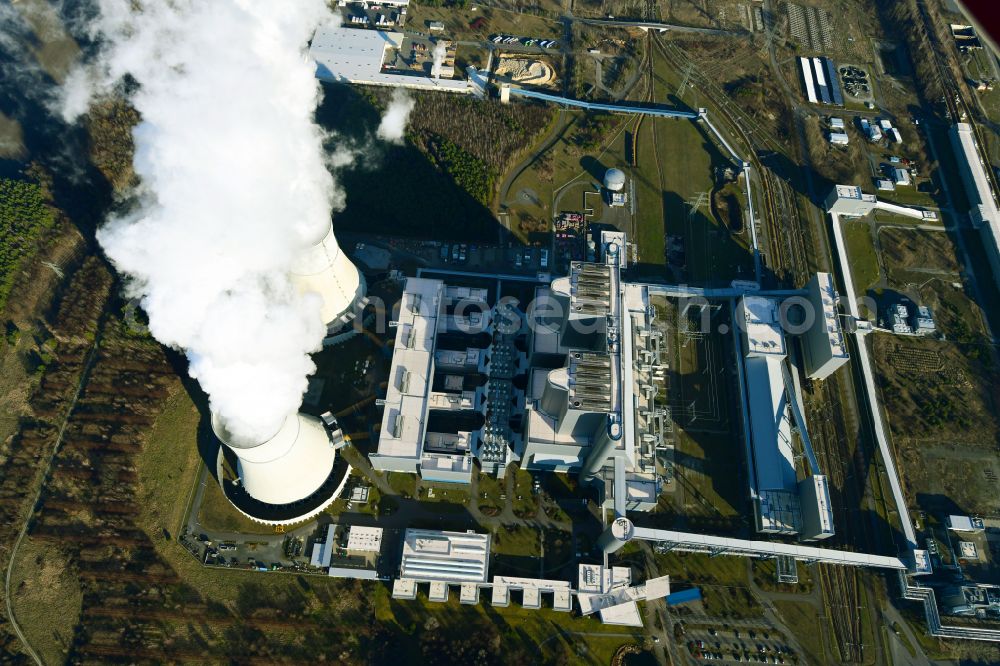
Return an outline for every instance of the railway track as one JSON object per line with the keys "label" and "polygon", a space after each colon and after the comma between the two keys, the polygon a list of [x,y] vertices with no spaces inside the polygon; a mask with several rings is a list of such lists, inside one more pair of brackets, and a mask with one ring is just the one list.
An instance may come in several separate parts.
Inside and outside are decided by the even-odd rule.
{"label": "railway track", "polygon": [[[809,280],[811,268],[809,257],[810,239],[799,215],[795,193],[789,183],[775,176],[760,157],[771,151],[785,152],[779,142],[731,101],[714,82],[707,82],[697,69],[692,74],[713,107],[713,111],[722,117],[731,132],[745,148],[744,154],[754,168],[760,183],[761,215],[765,241],[761,249],[766,253],[769,267],[777,280],[787,286],[801,286]],[[852,447],[851,442],[857,439],[848,436],[846,417],[840,398],[840,387],[833,377],[823,383],[819,397],[825,414],[814,413],[809,422],[818,432],[820,462],[837,497],[834,501],[834,521],[845,534],[863,535],[866,546],[871,541],[870,528],[864,521],[859,507],[848,507],[847,497],[861,501],[865,490],[860,484],[865,477],[864,458],[860,445]],[[841,660],[848,663],[863,663],[865,654],[862,617],[863,607],[862,583],[855,569],[820,565],[818,571],[821,588],[828,602],[829,618]],[[684,52],[675,45],[664,44],[654,35],[654,43],[673,66],[678,67]]]}
{"label": "railway track", "polygon": [[[647,103],[654,101],[655,96],[655,67],[653,51],[653,31],[647,31],[647,50],[648,56],[647,60],[648,72]],[[650,125],[654,159],[658,176],[659,191],[664,191],[666,187],[662,166],[657,148],[659,145],[657,131],[657,122],[651,118]],[[660,199],[661,219],[665,229],[666,217],[665,204],[661,195]],[[664,243],[664,258],[666,258],[666,243]]]}
{"label": "railway track", "polygon": [[[968,102],[951,69],[953,55],[946,44],[941,39],[934,25],[934,19],[931,15],[927,0],[913,0],[923,22],[919,28],[924,42],[929,45],[939,84],[944,92],[943,99],[952,122],[968,122],[972,129],[982,161],[986,164],[990,163],[988,157],[984,152],[986,144],[978,123],[974,121],[974,110]],[[992,169],[985,169],[993,194],[1000,193],[1000,186]]]}
{"label": "railway track", "polygon": [[[764,229],[765,245],[761,249],[776,277],[787,286],[797,286],[805,283],[808,268],[794,196],[787,183],[776,178],[760,158],[760,154],[774,151],[783,152],[783,147],[775,138],[729,99],[719,85],[708,79],[696,65],[691,71],[691,77],[710,101],[713,111],[721,117],[730,133],[744,148],[742,152],[750,162],[760,184],[761,214],[759,218]],[[653,43],[671,66],[679,69],[684,62],[692,62],[689,56],[677,46],[663,41],[657,34],[649,33]],[[782,267],[788,267],[781,276],[776,274]]]}

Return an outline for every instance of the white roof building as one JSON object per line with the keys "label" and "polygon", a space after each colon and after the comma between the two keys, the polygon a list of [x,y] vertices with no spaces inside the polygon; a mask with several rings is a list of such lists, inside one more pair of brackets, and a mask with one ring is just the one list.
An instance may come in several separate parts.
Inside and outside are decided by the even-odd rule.
{"label": "white roof building", "polygon": [[949,530],[960,532],[982,532],[985,528],[984,523],[981,519],[963,515],[949,515],[946,519],[946,524]]}
{"label": "white roof building", "polygon": [[785,341],[780,321],[778,304],[775,300],[761,296],[747,295],[740,300],[739,314],[742,318],[741,324],[744,335],[744,351],[747,356],[768,356],[783,358],[786,353]]}
{"label": "white roof building", "polygon": [[325,540],[314,542],[310,564],[315,567],[325,568],[330,566],[334,545],[334,538],[336,525],[328,525]]}
{"label": "white roof building", "polygon": [[[382,471],[419,472],[423,478],[440,481],[468,482],[473,470],[468,433],[438,433],[426,431],[430,410],[473,410],[473,393],[432,393],[433,375],[439,362],[445,367],[452,365],[462,368],[471,363],[474,369],[480,365],[481,354],[476,350],[461,352],[436,352],[436,340],[439,330],[446,330],[449,317],[442,309],[450,299],[442,281],[418,278],[407,278],[396,321],[396,335],[377,450],[368,456],[374,468]],[[473,299],[480,294],[457,294],[463,299]]]}
{"label": "white roof building", "polygon": [[792,419],[780,366],[781,360],[765,358],[747,358],[746,365],[750,418],[754,449],[757,484],[760,490],[796,490],[796,475],[791,435]]}
{"label": "white roof building", "polygon": [[490,549],[490,535],[471,532],[451,532],[417,529],[407,529],[405,533],[399,578],[420,582],[440,582],[448,584],[456,584],[466,582],[486,583],[487,579]]}
{"label": "white roof building", "polygon": [[996,283],[1000,286],[1000,208],[995,197],[987,170],[991,168],[989,164],[984,163],[979,154],[972,126],[967,123],[958,123],[951,129],[951,136],[968,201],[971,207],[970,215],[974,224],[980,231],[982,242],[990,262]]}
{"label": "white roof building", "polygon": [[384,65],[386,54],[390,49],[400,49],[403,44],[403,33],[335,26],[324,26],[317,29],[310,47],[310,55],[317,64],[317,77],[322,80],[360,84],[403,87],[464,93],[473,91],[467,81],[442,78],[437,79],[415,73],[411,74],[386,71]]}
{"label": "white roof building", "polygon": [[369,456],[373,466],[377,470],[416,472],[422,452],[427,417],[434,348],[443,288],[442,281],[408,277],[402,297],[396,323],[396,335],[377,451]]}
{"label": "white roof building", "polygon": [[892,172],[892,177],[895,184],[905,186],[911,185],[912,181],[909,173],[907,170],[900,168],[894,168]]}
{"label": "white roof building", "polygon": [[553,610],[568,611],[572,609],[572,589],[569,581],[500,576],[495,576],[492,582],[492,598],[491,602],[494,607],[506,607],[510,603],[510,590],[520,590],[522,594],[522,606],[526,608],[542,608],[541,593],[553,593]]}
{"label": "white roof building", "polygon": [[877,201],[874,195],[864,193],[860,187],[849,185],[836,185],[827,197],[826,206],[829,213],[852,217],[860,217],[868,214],[876,207]]}
{"label": "white roof building", "polygon": [[649,601],[665,597],[670,594],[669,575],[651,579],[640,585],[631,585],[631,573],[628,567],[607,567],[597,564],[580,564],[578,570],[577,599],[582,615],[598,613],[603,623],[627,626],[642,626],[642,619],[637,605],[637,601]]}
{"label": "white roof building", "polygon": [[375,527],[355,526],[351,526],[349,530],[348,539],[346,550],[351,551],[376,552],[380,552],[383,533],[383,528]]}

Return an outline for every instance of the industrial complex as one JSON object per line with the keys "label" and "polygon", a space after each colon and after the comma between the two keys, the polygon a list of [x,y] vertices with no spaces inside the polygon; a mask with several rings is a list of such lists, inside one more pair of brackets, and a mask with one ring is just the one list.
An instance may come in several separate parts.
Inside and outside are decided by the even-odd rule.
{"label": "industrial complex", "polygon": [[37,12],[18,3],[0,13],[3,58],[24,65],[1,82],[0,159],[0,311],[4,316],[0,392],[0,560],[6,568],[5,604],[0,605],[0,663],[315,662],[353,664],[789,664],[999,663],[1000,617],[1000,172],[997,167],[1000,65],[996,46],[960,1],[666,0],[656,3],[491,3],[348,0],[290,5],[220,0],[212,3],[128,3],[106,19]]}
{"label": "industrial complex", "polygon": [[[313,564],[334,576],[391,578],[393,598],[415,600],[423,583],[430,601],[447,602],[454,590],[462,604],[477,604],[487,588],[493,606],[508,606],[511,591],[521,591],[525,608],[540,608],[544,594],[554,609],[597,615],[605,624],[643,625],[636,601],[660,599],[670,594],[669,576],[633,585],[630,571],[608,561],[630,541],[648,541],[660,549],[778,560],[782,581],[797,581],[797,562],[869,567],[897,572],[906,598],[923,600],[932,632],[993,640],[993,636],[941,625],[933,591],[918,581],[933,574],[932,553],[918,545],[889,444],[864,335],[877,331],[899,334],[914,330],[901,320],[891,331],[860,316],[845,245],[840,240],[840,220],[860,219],[877,210],[930,223],[939,219],[934,210],[885,202],[853,185],[835,185],[824,204],[832,219],[846,298],[840,298],[834,275],[821,271],[793,290],[762,289],[751,163],[741,159],[701,108],[697,113],[581,102],[505,82],[499,86],[501,103],[517,97],[601,111],[679,118],[702,124],[743,175],[757,281],[734,281],[729,288],[701,289],[645,282],[630,277],[629,239],[623,230],[593,228],[588,260],[572,260],[564,274],[517,279],[530,288],[530,304],[503,297],[505,276],[429,270],[401,279],[401,297],[388,325],[393,331],[388,378],[376,402],[382,418],[368,461],[377,473],[412,475],[423,483],[473,487],[480,472],[503,480],[512,466],[532,474],[566,474],[595,497],[605,527],[588,562],[580,562],[576,581],[490,574],[491,534],[408,528],[392,540],[348,529],[345,545],[336,546],[334,528],[314,547]],[[744,490],[756,537],[743,539],[642,526],[676,478],[672,413],[661,391],[671,370],[656,298],[674,302],[681,319],[694,320],[721,307],[728,311],[746,470]],[[880,452],[885,462],[907,546],[894,556],[822,546],[838,534],[830,482],[813,447],[801,382],[823,382],[850,363],[859,366]],[[343,479],[334,473],[335,449],[344,444],[344,434],[313,418],[294,414],[270,441],[247,446],[229,440],[223,428],[215,430],[227,446],[219,464],[226,493],[243,514],[260,521],[291,525],[318,514],[344,490]],[[320,80],[483,94],[488,72],[469,68],[469,80],[454,79],[454,52],[443,39],[422,45],[403,33],[380,30],[325,26],[316,31],[310,49]],[[365,282],[339,251],[331,234],[303,265],[304,287],[326,293],[324,314],[334,331],[364,304]],[[963,178],[981,200],[973,214],[996,267],[997,207],[968,127],[958,123],[951,137],[964,156]],[[807,99],[811,104],[845,105],[837,68],[829,57],[798,58]],[[972,585],[944,593],[951,615],[992,607],[995,589]],[[611,167],[600,185],[601,200],[612,209],[630,206],[628,175]],[[345,553],[374,552],[377,559],[357,568],[331,565],[331,550]],[[887,120],[872,124],[860,119],[869,141],[880,142],[883,130],[901,144],[900,132]],[[843,119],[830,119],[831,143],[849,143]],[[421,67],[417,54],[430,48],[436,54]],[[935,331],[928,311],[923,314],[923,330]],[[900,171],[890,192],[910,174]],[[224,464],[230,457],[235,465],[227,477]]]}

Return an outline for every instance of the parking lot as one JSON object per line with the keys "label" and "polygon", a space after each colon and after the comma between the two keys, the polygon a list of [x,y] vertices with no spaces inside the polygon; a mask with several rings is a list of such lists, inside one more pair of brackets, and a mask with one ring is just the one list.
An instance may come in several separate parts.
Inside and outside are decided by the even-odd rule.
{"label": "parking lot", "polygon": [[791,664],[798,662],[794,653],[785,643],[782,636],[772,629],[746,629],[688,628],[683,638],[685,649],[690,661],[717,661],[721,663],[745,663]]}
{"label": "parking lot", "polygon": [[[393,254],[392,263],[396,265],[408,259],[415,259],[420,267],[427,269],[445,269],[481,273],[533,276],[540,272],[550,272],[553,266],[551,246],[526,246],[514,241],[506,245],[487,244],[453,243],[437,241],[425,241],[369,236],[364,236],[364,243],[385,248]],[[353,248],[355,240],[360,240],[362,236],[354,234],[344,234],[346,247]]]}
{"label": "parking lot", "polygon": [[308,555],[305,551],[304,539],[298,538],[296,542],[286,543],[286,541],[296,539],[295,535],[239,535],[238,538],[216,540],[205,534],[183,533],[179,541],[200,560],[208,565],[257,570],[305,569],[304,562],[308,562]]}
{"label": "parking lot", "polygon": [[469,266],[473,270],[478,270],[485,265],[498,264],[507,272],[521,272],[530,273],[549,270],[550,260],[550,250],[546,248],[526,247],[503,247],[457,244],[442,244],[439,251],[439,258],[441,265],[460,266]]}

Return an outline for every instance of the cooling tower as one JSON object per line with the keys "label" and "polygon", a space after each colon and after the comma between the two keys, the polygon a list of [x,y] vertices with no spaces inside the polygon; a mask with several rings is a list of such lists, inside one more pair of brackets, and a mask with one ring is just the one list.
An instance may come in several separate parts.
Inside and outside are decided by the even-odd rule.
{"label": "cooling tower", "polygon": [[301,293],[312,292],[318,293],[324,299],[321,312],[324,323],[331,326],[348,321],[354,315],[354,306],[365,294],[365,285],[362,275],[339,247],[331,227],[322,241],[303,252],[292,266],[291,275],[292,280]]}
{"label": "cooling tower", "polygon": [[[330,478],[335,458],[335,450],[321,421],[314,417],[302,414],[293,414],[287,417],[277,432],[265,441],[257,443],[244,443],[231,436],[219,418],[212,414],[212,428],[216,435],[238,458],[236,473],[240,479],[240,485],[252,499],[272,507],[263,507],[263,511],[250,510],[230,496],[239,509],[251,517],[269,522],[293,522],[301,517],[297,512],[309,513],[317,505],[324,505],[325,498],[311,498]],[[309,506],[284,510],[276,509],[310,498]]]}

